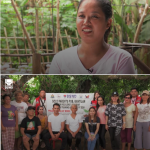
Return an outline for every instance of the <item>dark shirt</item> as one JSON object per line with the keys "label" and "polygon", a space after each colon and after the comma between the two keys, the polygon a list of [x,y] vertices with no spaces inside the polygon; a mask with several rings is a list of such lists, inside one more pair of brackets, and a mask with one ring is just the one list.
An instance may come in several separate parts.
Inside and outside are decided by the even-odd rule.
{"label": "dark shirt", "polygon": [[38,130],[38,126],[41,126],[41,123],[38,117],[35,116],[31,119],[28,118],[28,116],[22,120],[20,127],[25,128],[24,133],[27,134],[33,135],[37,134]]}
{"label": "dark shirt", "polygon": [[89,131],[95,133],[95,132],[97,128],[97,123],[100,123],[100,121],[99,117],[97,117],[97,121],[95,122],[94,123],[92,119],[90,123],[89,121],[89,117],[86,117],[85,119],[85,123],[88,123],[89,129]]}

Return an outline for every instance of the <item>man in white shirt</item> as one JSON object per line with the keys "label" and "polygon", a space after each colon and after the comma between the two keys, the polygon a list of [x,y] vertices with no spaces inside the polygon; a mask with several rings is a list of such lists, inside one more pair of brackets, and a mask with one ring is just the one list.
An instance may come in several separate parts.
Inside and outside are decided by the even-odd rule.
{"label": "man in white shirt", "polygon": [[64,116],[60,114],[59,113],[60,109],[60,105],[57,103],[56,103],[53,105],[53,109],[54,113],[49,116],[48,119],[48,130],[50,131],[43,136],[43,140],[45,143],[47,150],[52,150],[51,146],[49,142],[49,139],[52,138],[52,140],[57,140],[59,138],[63,139],[62,140],[62,144],[60,150],[65,150],[65,148],[67,141],[67,136],[65,132],[62,131],[64,131],[65,121]]}
{"label": "man in white shirt", "polygon": [[77,112],[77,106],[76,104],[72,104],[71,106],[71,110],[72,112],[67,118],[66,123],[66,127],[68,131],[67,136],[67,141],[70,148],[71,149],[72,138],[75,138],[76,140],[76,145],[75,143],[76,150],[78,150],[80,142],[81,142],[81,135],[82,137],[81,129],[83,120],[82,120],[80,115],[75,113]]}
{"label": "man in white shirt", "polygon": [[38,97],[34,100],[33,105],[35,108],[35,115],[37,116],[38,115],[38,111],[37,110],[38,106],[42,106],[43,108],[43,114],[46,115],[47,115],[47,109],[46,111],[47,107],[45,92],[44,90],[41,90],[39,94],[39,97]]}

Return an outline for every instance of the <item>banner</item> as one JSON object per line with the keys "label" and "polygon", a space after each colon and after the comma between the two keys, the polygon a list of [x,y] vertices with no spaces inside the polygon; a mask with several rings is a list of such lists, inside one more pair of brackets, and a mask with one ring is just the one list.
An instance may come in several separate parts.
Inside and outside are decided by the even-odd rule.
{"label": "banner", "polygon": [[55,103],[59,103],[60,105],[60,114],[64,115],[64,116],[66,120],[66,118],[70,113],[71,115],[71,111],[70,108],[72,104],[77,104],[78,109],[77,114],[80,114],[84,120],[84,115],[87,115],[88,113],[88,111],[90,107],[91,102],[93,99],[94,93],[46,93],[47,109],[47,114],[48,116],[53,113],[53,104]]}

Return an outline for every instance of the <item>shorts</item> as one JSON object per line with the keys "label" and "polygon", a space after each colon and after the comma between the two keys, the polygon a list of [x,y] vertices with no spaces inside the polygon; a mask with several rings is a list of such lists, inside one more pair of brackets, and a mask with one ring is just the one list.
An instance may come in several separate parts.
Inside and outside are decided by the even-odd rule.
{"label": "shorts", "polygon": [[22,136],[21,132],[20,131],[20,125],[18,125],[18,131],[15,131],[15,138],[18,138]]}
{"label": "shorts", "polygon": [[[31,139],[36,136],[36,134],[32,135],[28,134],[24,134]],[[39,137],[40,139],[40,134]]]}

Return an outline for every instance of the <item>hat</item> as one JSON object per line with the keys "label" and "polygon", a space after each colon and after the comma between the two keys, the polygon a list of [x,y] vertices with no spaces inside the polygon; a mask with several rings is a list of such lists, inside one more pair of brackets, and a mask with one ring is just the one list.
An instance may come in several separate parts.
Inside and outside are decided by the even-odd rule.
{"label": "hat", "polygon": [[142,96],[144,94],[150,95],[149,91],[145,90],[142,92]]}
{"label": "hat", "polygon": [[118,91],[117,93],[116,91],[112,93],[112,96],[117,95],[118,97]]}
{"label": "hat", "polygon": [[27,109],[27,111],[30,110],[35,110],[35,107],[31,106],[30,105]]}

